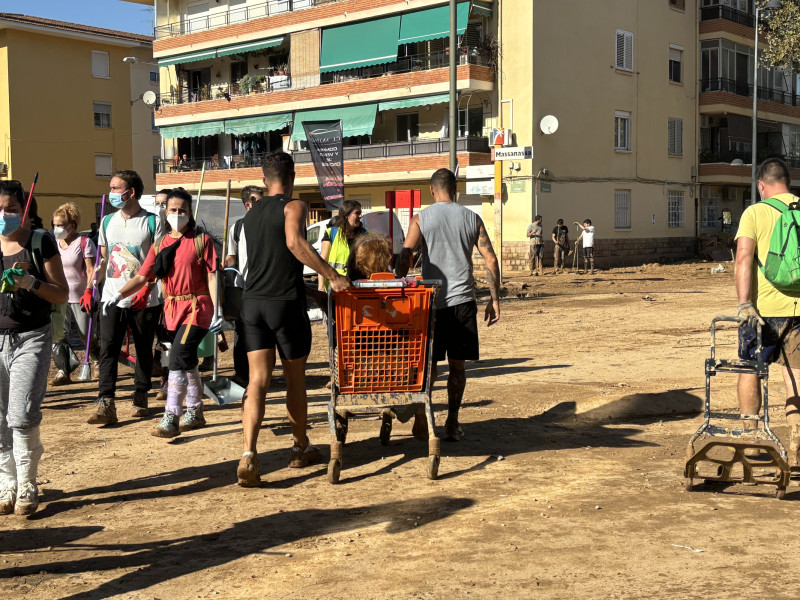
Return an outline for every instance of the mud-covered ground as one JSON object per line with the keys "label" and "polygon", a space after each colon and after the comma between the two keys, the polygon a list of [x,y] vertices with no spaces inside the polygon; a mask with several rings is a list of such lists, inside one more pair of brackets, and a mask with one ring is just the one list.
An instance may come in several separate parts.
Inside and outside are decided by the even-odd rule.
{"label": "mud-covered ground", "polygon": [[[236,487],[235,469],[241,450],[239,407],[207,406],[208,427],[168,441],[149,436],[157,417],[144,421],[128,418],[132,380],[129,369],[120,368],[120,424],[102,428],[85,424],[97,384],[78,384],[51,390],[44,405],[43,439],[47,450],[40,468],[42,505],[32,518],[0,517],[0,598],[295,598],[305,600],[336,598],[444,599],[461,598],[796,598],[797,582],[791,558],[800,548],[796,530],[800,489],[794,483],[780,502],[770,486],[699,487],[695,492],[683,491],[683,461],[687,440],[699,424],[710,318],[735,309],[731,262],[724,274],[711,274],[709,263],[603,270],[596,275],[510,276],[499,325],[482,330],[482,360],[470,365],[462,421],[466,436],[460,443],[443,443],[440,476],[435,482],[425,478],[427,445],[410,437],[410,424],[397,424],[389,447],[378,444],[379,419],[351,421],[340,485],[328,484],[325,464],[299,470],[287,468],[291,440],[283,406],[284,387],[278,382],[271,391],[260,446],[263,486],[255,490]],[[327,346],[323,327],[317,323],[309,372],[310,438],[327,452],[330,438],[326,415]],[[734,379],[719,377],[714,383],[714,403],[727,409],[734,406]],[[777,433],[786,434],[779,403],[784,387],[776,370],[769,387],[777,408],[772,412]],[[447,396],[439,385],[433,395],[440,425]],[[721,336],[719,355],[735,353],[734,337]]]}

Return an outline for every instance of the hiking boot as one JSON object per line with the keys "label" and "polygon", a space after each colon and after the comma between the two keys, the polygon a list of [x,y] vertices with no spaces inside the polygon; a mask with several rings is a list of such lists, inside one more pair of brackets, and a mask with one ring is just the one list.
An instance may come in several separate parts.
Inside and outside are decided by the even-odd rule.
{"label": "hiking boot", "polygon": [[133,397],[133,410],[130,416],[140,418],[149,416],[147,391],[135,391]]}
{"label": "hiking boot", "polygon": [[464,433],[457,421],[452,421],[448,420],[445,424],[444,429],[444,437],[445,441],[455,442],[460,440],[464,437]]}
{"label": "hiking boot", "polygon": [[307,438],[307,445],[305,449],[302,449],[296,445],[291,448],[289,468],[302,468],[321,461],[322,459],[322,455],[319,449],[311,444]]}
{"label": "hiking boot", "polygon": [[54,377],[50,380],[49,385],[54,386],[61,386],[71,384],[72,382],[70,374],[64,371],[59,369]]}
{"label": "hiking boot", "polygon": [[238,485],[244,487],[257,487],[260,485],[259,466],[258,456],[252,452],[245,452],[241,458],[237,470]]}
{"label": "hiking boot", "polygon": [[86,422],[90,424],[98,424],[105,425],[117,423],[118,422],[114,398],[100,397],[94,402],[94,412]]}
{"label": "hiking boot", "polygon": [[158,402],[162,402],[166,401],[168,392],[168,379],[162,378],[160,383],[160,387],[155,399]]}
{"label": "hiking boot", "polygon": [[7,487],[0,490],[0,515],[6,515],[14,513],[14,507],[16,499],[16,487]]}
{"label": "hiking boot", "polygon": [[31,482],[24,482],[19,484],[14,511],[15,514],[23,516],[33,514],[36,510],[39,504],[38,489],[35,483]]}
{"label": "hiking boot", "polygon": [[178,436],[180,433],[178,416],[172,413],[165,411],[161,421],[159,424],[150,434],[156,437],[167,438],[172,438]]}
{"label": "hiking boot", "polygon": [[203,414],[203,406],[196,408],[188,408],[180,421],[179,428],[181,432],[195,430],[203,427],[207,424]]}

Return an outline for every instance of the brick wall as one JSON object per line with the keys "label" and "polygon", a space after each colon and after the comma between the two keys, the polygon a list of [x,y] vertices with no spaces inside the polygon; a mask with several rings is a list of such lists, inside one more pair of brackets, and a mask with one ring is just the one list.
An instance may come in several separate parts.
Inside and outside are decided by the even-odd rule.
{"label": "brick wall", "polygon": [[[413,72],[317,86],[304,89],[291,89],[233,97],[229,101],[221,99],[170,105],[162,105],[160,110],[156,115],[156,125],[164,125],[166,119],[189,115],[196,116],[198,121],[228,116],[243,108],[264,107],[264,113],[269,113],[271,105],[283,105],[321,99],[337,98],[344,100],[351,95],[401,89],[405,95],[407,88],[448,82],[448,68],[432,70]],[[494,82],[494,75],[489,67],[478,65],[460,65],[458,69],[458,80],[476,80],[488,82]]]}
{"label": "brick wall", "polygon": [[[595,268],[604,268],[653,263],[669,263],[696,257],[697,239],[692,237],[668,238],[600,239],[595,241]],[[528,256],[529,242],[503,242],[503,266],[505,271],[527,271],[531,268]],[[550,269],[553,265],[553,241],[546,241],[544,251],[544,266]],[[477,268],[483,268],[482,258],[476,253],[473,257]],[[572,257],[568,257],[567,265],[572,265]]]}

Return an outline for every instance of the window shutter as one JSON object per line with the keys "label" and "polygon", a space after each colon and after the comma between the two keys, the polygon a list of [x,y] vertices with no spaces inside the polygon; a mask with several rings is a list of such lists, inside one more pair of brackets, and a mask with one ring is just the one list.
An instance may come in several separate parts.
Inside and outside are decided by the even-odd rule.
{"label": "window shutter", "polygon": [[633,34],[627,31],[624,36],[624,45],[625,59],[624,68],[627,70],[633,70]]}
{"label": "window shutter", "polygon": [[620,31],[618,30],[616,34],[616,59],[615,64],[616,68],[623,69],[625,68],[625,32]]}
{"label": "window shutter", "polygon": [[669,117],[668,120],[668,155],[681,156],[683,155],[682,148],[682,126],[683,124],[682,119]]}
{"label": "window shutter", "polygon": [[112,177],[112,155],[108,154],[95,154],[95,176],[100,177]]}
{"label": "window shutter", "polygon": [[93,77],[100,77],[105,78],[109,77],[109,55],[107,52],[99,51],[92,51],[92,73]]}
{"label": "window shutter", "polygon": [[675,124],[676,131],[676,155],[683,156],[682,143],[683,123],[682,119],[675,119],[676,125]]}
{"label": "window shutter", "polygon": [[614,199],[614,223],[615,229],[620,230],[631,229],[630,218],[630,190],[615,190]]}

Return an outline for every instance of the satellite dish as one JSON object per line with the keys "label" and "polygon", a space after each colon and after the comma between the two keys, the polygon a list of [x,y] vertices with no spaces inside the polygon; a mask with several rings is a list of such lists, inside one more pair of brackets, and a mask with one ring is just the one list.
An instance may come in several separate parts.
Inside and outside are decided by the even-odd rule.
{"label": "satellite dish", "polygon": [[557,131],[559,123],[557,118],[552,115],[547,115],[541,119],[540,125],[540,129],[542,133],[548,135],[553,133]]}
{"label": "satellite dish", "polygon": [[156,94],[152,90],[148,90],[142,95],[142,99],[144,103],[148,106],[152,106],[156,104],[157,98]]}

